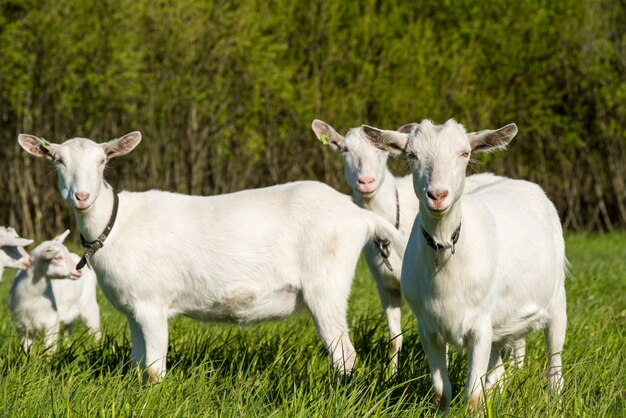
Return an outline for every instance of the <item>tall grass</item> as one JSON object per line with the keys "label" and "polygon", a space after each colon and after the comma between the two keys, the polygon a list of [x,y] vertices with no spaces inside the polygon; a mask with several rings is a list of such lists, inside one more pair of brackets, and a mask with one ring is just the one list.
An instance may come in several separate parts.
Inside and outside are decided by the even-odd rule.
{"label": "tall grass", "polygon": [[[305,312],[288,320],[245,327],[198,323],[185,318],[170,321],[169,373],[162,383],[151,386],[141,386],[138,372],[130,367],[130,340],[125,320],[100,296],[104,329],[102,342],[96,344],[79,326],[58,352],[50,356],[37,352],[27,356],[22,353],[6,304],[12,273],[6,273],[0,287],[0,417],[57,416],[123,417],[132,416],[259,416],[320,417],[393,416],[433,416],[435,411],[430,401],[430,382],[426,360],[417,337],[414,318],[405,306],[403,323],[405,341],[399,373],[391,377],[387,355],[386,325],[366,263],[360,262],[351,298],[350,319],[353,340],[359,355],[355,376],[348,384],[341,384],[332,371],[310,318]],[[489,401],[487,415],[524,417],[565,416],[623,416],[626,409],[626,367],[624,345],[626,318],[626,233],[598,236],[569,235],[566,239],[574,277],[567,282],[569,324],[564,356],[565,392],[560,400],[552,399],[547,392],[544,370],[546,359],[541,332],[529,337],[525,368],[509,371],[505,389]],[[455,395],[450,416],[467,416],[462,398],[467,372],[466,356],[452,351],[448,360]]]}

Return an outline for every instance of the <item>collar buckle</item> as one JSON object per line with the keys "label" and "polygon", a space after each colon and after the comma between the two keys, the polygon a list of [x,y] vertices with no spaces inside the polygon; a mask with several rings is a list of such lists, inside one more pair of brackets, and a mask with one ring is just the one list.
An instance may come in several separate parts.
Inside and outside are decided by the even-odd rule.
{"label": "collar buckle", "polygon": [[[431,235],[422,227],[421,228],[423,237],[424,237],[426,244],[430,247],[435,250],[435,259],[434,257],[435,266],[439,266],[440,262],[442,258],[446,248],[444,245],[437,243]],[[452,241],[452,246],[448,248],[450,248],[452,254],[455,254],[455,247],[459,239],[461,227],[462,223],[460,221],[459,225],[453,233],[451,237]]]}

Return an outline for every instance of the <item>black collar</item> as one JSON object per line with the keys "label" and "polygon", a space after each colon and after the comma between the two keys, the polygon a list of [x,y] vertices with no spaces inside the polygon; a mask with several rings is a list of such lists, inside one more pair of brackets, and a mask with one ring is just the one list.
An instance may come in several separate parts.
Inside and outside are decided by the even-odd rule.
{"label": "black collar", "polygon": [[[387,239],[377,238],[373,242],[377,249],[381,255],[383,263],[385,264],[390,271],[393,271],[392,267],[388,259],[390,255],[389,247],[390,243]],[[397,186],[395,190],[396,210],[396,217],[395,228],[399,230],[400,222],[400,217],[399,196]]]}
{"label": "black collar", "polygon": [[[435,265],[438,266],[441,258],[440,250],[445,250],[445,246],[436,242],[432,236],[421,226],[422,233],[425,240],[426,244],[435,250]],[[452,242],[451,251],[453,255],[455,252],[455,246],[459,239],[461,227],[462,223],[460,222],[458,226],[451,236]]]}
{"label": "black collar", "polygon": [[116,219],[119,205],[119,199],[117,194],[113,189],[114,201],[112,213],[108,223],[101,235],[94,241],[89,242],[85,240],[82,234],[80,236],[81,244],[86,250],[83,256],[75,268],[80,271],[89,261],[91,257],[101,248],[103,247],[104,243],[113,227]]}

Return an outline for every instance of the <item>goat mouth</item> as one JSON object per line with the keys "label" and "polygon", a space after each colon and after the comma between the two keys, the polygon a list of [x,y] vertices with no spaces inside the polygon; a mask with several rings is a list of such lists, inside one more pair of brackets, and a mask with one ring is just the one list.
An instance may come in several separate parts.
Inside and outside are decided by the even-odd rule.
{"label": "goat mouth", "polygon": [[79,206],[75,204],[73,204],[73,207],[78,211],[82,213],[86,213],[87,212],[91,209],[92,205],[93,204],[89,204],[83,207]]}
{"label": "goat mouth", "polygon": [[376,192],[377,192],[377,188],[372,188],[358,187],[357,189],[360,194],[365,198],[369,198],[373,197]]}
{"label": "goat mouth", "polygon": [[445,214],[448,211],[449,207],[450,206],[443,208],[439,208],[429,207],[428,209],[430,213],[436,216],[441,216]]}

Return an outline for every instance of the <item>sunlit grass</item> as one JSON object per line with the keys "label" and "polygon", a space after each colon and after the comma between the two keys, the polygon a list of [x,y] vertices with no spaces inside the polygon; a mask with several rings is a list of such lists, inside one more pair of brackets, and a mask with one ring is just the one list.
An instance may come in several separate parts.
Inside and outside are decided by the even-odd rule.
{"label": "sunlit grass", "polygon": [[[246,327],[198,323],[185,318],[178,318],[170,322],[169,369],[166,379],[158,385],[142,387],[137,371],[130,368],[130,341],[125,319],[100,296],[104,338],[99,344],[91,340],[79,326],[58,352],[49,358],[38,352],[28,357],[21,352],[6,303],[13,273],[6,272],[0,289],[0,416],[124,416],[287,416],[291,417],[420,416],[433,416],[427,364],[417,337],[414,319],[405,306],[403,323],[405,343],[401,356],[401,368],[395,376],[390,376],[387,355],[386,327],[373,282],[364,264],[360,262],[351,299],[350,318],[352,337],[360,357],[355,375],[350,383],[342,385],[332,371],[310,317],[304,312],[288,320]],[[542,333],[535,333],[529,339],[526,364],[523,370],[509,370],[505,390],[488,401],[488,415],[525,417],[564,416],[623,416],[626,408],[626,371],[624,331],[626,323],[626,234],[614,234],[602,236],[569,235],[566,239],[574,277],[567,282],[569,324],[564,359],[565,392],[559,402],[548,396],[544,374],[545,356]],[[452,352],[449,360],[455,398],[450,416],[467,416],[462,399],[467,363],[464,355]]]}

